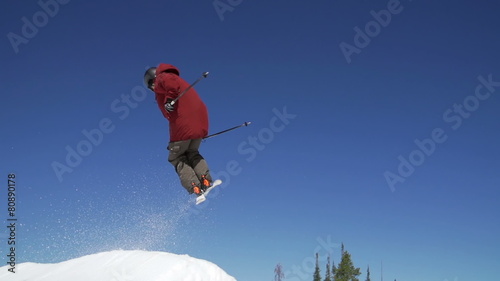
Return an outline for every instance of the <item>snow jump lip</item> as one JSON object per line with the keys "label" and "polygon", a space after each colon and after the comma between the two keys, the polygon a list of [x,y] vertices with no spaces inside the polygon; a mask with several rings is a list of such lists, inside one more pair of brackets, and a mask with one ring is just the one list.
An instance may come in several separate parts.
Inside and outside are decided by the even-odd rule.
{"label": "snow jump lip", "polygon": [[234,277],[229,275],[217,265],[208,261],[191,257],[187,255],[180,255],[164,252],[156,252],[135,250],[133,251],[118,250],[94,254],[54,264],[22,263],[17,266],[16,274],[6,270],[7,266],[0,267],[0,281],[8,281],[68,281],[108,280],[139,281],[145,280],[152,281],[168,280],[173,281],[177,280],[190,281],[201,280],[212,281],[237,281]]}

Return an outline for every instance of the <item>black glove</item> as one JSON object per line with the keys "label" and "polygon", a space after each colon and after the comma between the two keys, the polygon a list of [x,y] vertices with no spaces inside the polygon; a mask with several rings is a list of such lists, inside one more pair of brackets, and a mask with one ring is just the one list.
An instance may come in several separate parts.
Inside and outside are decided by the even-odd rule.
{"label": "black glove", "polygon": [[167,102],[165,105],[165,108],[167,112],[172,112],[174,110],[174,106],[171,102]]}
{"label": "black glove", "polygon": [[167,112],[172,112],[174,109],[174,104],[176,103],[173,103],[173,99],[169,98],[168,98],[164,106]]}

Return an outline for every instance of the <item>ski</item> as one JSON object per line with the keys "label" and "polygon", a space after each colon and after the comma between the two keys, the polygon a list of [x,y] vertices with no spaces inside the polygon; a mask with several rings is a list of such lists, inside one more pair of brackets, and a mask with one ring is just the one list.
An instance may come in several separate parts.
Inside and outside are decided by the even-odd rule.
{"label": "ski", "polygon": [[222,184],[222,181],[220,179],[216,179],[208,189],[204,191],[204,193],[196,198],[196,205],[200,204],[205,201],[206,201],[207,198],[206,197],[212,189],[221,184]]}

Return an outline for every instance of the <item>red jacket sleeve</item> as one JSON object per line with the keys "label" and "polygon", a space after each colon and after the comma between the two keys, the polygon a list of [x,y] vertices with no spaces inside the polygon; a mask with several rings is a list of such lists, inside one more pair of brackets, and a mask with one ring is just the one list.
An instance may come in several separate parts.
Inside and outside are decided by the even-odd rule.
{"label": "red jacket sleeve", "polygon": [[179,77],[177,75],[169,73],[162,73],[156,78],[155,92],[166,96],[167,99],[175,99],[179,95],[180,89]]}
{"label": "red jacket sleeve", "polygon": [[177,75],[170,73],[161,73],[156,79],[155,88],[156,100],[159,107],[161,111],[165,118],[170,119],[172,113],[166,111],[164,105],[169,101],[171,101],[178,97],[180,90],[180,83],[179,78]]}

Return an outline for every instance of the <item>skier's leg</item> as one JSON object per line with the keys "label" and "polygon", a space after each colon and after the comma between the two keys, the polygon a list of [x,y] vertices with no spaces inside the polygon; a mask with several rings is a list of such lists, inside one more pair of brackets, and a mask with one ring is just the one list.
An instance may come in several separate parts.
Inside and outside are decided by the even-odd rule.
{"label": "skier's leg", "polygon": [[190,194],[193,193],[193,187],[196,186],[200,187],[200,181],[195,172],[191,166],[188,161],[187,153],[186,153],[190,145],[190,141],[185,141],[171,142],[168,147],[169,151],[169,155],[168,160],[174,167],[182,185]]}
{"label": "skier's leg", "polygon": [[194,170],[200,182],[203,182],[203,177],[210,182],[208,183],[212,183],[212,177],[211,177],[208,165],[206,161],[199,152],[199,148],[203,139],[195,139],[190,141],[191,142],[186,152],[188,162]]}

